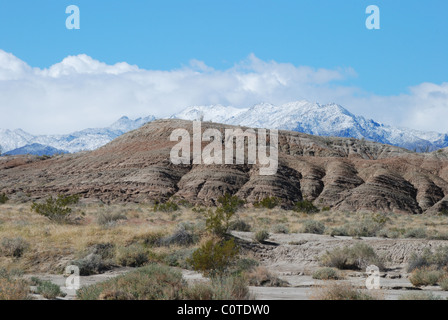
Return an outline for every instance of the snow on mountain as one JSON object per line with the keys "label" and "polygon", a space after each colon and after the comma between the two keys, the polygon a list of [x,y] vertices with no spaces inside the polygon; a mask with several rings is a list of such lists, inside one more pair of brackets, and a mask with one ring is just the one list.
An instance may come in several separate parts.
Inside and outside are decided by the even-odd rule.
{"label": "snow on mountain", "polygon": [[209,121],[219,123],[225,123],[231,119],[238,116],[249,109],[241,109],[232,107],[228,107],[220,105],[213,105],[209,106],[192,106],[185,109],[179,113],[170,117],[173,118],[195,121],[196,120]]}
{"label": "snow on mountain", "polygon": [[[138,128],[144,124],[155,120],[155,116],[150,116],[133,120],[126,117],[121,118],[110,126],[105,128],[87,129],[64,135],[32,135],[20,129],[14,130],[6,130],[0,129],[0,151],[3,153],[19,149],[26,146],[36,144],[46,147],[51,147],[57,149],[57,153],[62,152],[68,152],[72,153],[87,150],[94,150],[106,144],[121,135],[127,132]],[[34,149],[32,148],[21,150],[25,153],[35,153],[25,151]]]}
{"label": "snow on mountain", "polygon": [[297,101],[277,106],[266,103],[258,104],[248,109],[240,109],[213,105],[211,106],[190,107],[179,113],[172,116],[172,118],[191,120],[198,120],[202,114],[204,121],[210,121],[259,128],[284,129],[322,136],[350,137],[360,139],[364,138],[368,140],[394,145],[417,151],[431,151],[448,146],[448,135],[434,132],[424,132],[416,130],[389,126],[353,114],[338,104],[329,104],[323,105],[306,101]]}

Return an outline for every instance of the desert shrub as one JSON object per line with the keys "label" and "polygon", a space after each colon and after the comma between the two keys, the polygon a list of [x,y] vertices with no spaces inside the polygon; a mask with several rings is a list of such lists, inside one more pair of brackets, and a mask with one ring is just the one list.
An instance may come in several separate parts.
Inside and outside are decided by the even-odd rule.
{"label": "desert shrub", "polygon": [[420,254],[413,253],[410,258],[408,263],[408,267],[407,269],[409,273],[416,269],[420,268],[433,266],[436,269],[440,269],[448,267],[448,246],[443,246],[436,248],[434,252],[433,252],[428,249],[426,249]]}
{"label": "desert shrub", "polygon": [[7,194],[3,193],[1,194],[0,195],[0,204],[4,204],[10,199],[5,195]]}
{"label": "desert shrub", "polygon": [[313,279],[324,280],[337,280],[341,279],[341,277],[339,273],[336,269],[328,267],[324,267],[326,268],[321,268],[315,271],[312,276]]}
{"label": "desert shrub", "polygon": [[246,273],[246,278],[248,279],[249,285],[253,286],[270,287],[285,287],[289,285],[286,281],[280,279],[267,270],[265,267],[257,267],[251,271]]}
{"label": "desert shrub", "polygon": [[79,197],[75,195],[69,196],[58,195],[55,200],[52,196],[49,198],[47,198],[45,202],[40,204],[38,203],[32,203],[31,210],[52,220],[56,222],[63,223],[72,222],[71,218],[72,208],[68,207],[75,204],[79,201]]}
{"label": "desert shrub", "polygon": [[210,209],[206,215],[206,230],[210,233],[220,237],[222,237],[228,232],[230,224],[230,220],[235,213],[231,211],[227,212],[219,208],[214,211]]}
{"label": "desert shrub", "polygon": [[376,265],[380,269],[384,269],[384,263],[383,259],[379,257],[376,253],[373,248],[366,244],[362,243],[358,243],[350,247],[345,247],[341,248],[339,247],[327,252],[321,256],[320,261],[323,266],[329,267],[333,267],[339,269],[357,269],[361,270],[365,269],[369,265]]}
{"label": "desert shrub", "polygon": [[142,235],[137,236],[133,238],[133,242],[140,242],[145,246],[153,247],[154,246],[160,246],[162,239],[166,237],[166,233],[160,232],[155,232],[151,231]]}
{"label": "desert shrub", "polygon": [[331,210],[331,208],[327,206],[325,206],[321,208],[321,212],[327,212]]}
{"label": "desert shrub", "polygon": [[378,232],[382,229],[384,225],[387,220],[385,219],[381,219],[381,216],[369,216],[359,220],[355,221],[348,226],[349,235],[355,237],[372,237],[376,236]]}
{"label": "desert shrub", "polygon": [[18,258],[22,256],[25,250],[29,249],[29,243],[22,238],[20,237],[12,238],[8,238],[6,237],[2,239],[1,246],[1,250],[0,250],[5,256],[9,256],[13,257]]}
{"label": "desert shrub", "polygon": [[176,300],[183,298],[183,290],[187,284],[182,278],[182,274],[178,271],[166,266],[158,264],[151,264],[128,273],[94,285],[83,287],[77,291],[77,298],[81,300]]}
{"label": "desert shrub", "polygon": [[399,238],[401,234],[400,233],[397,229],[391,228],[392,229],[387,228],[383,228],[377,232],[377,236],[380,237],[384,238],[395,239]]}
{"label": "desert shrub", "polygon": [[98,225],[108,227],[114,226],[119,220],[126,220],[127,218],[124,214],[117,212],[100,212],[96,218],[96,221]]}
{"label": "desert shrub", "polygon": [[237,210],[245,204],[245,201],[236,196],[233,196],[228,193],[227,193],[220,197],[219,197],[217,201],[220,205],[220,207],[216,210],[221,209],[225,214],[229,214],[229,213],[233,214],[237,212]]}
{"label": "desert shrub", "polygon": [[275,233],[289,234],[289,229],[287,225],[283,224],[275,224],[271,229],[272,232]]}
{"label": "desert shrub", "polygon": [[399,296],[398,300],[415,300],[413,301],[420,300],[441,300],[443,299],[439,296],[435,296],[433,293],[427,292],[409,292]]}
{"label": "desert shrub", "polygon": [[444,276],[443,272],[439,270],[435,270],[427,267],[422,267],[424,268],[419,268],[414,270],[411,275],[409,279],[412,284],[417,287],[424,286],[432,285],[436,285],[440,279]]}
{"label": "desert shrub", "polygon": [[256,203],[253,205],[258,208],[261,208],[272,209],[276,207],[280,204],[280,199],[276,197],[267,197]]}
{"label": "desert shrub", "polygon": [[155,203],[153,209],[156,213],[157,211],[169,213],[179,210],[179,206],[174,202],[170,201],[168,201],[164,203]]}
{"label": "desert shrub", "polygon": [[179,267],[185,269],[189,269],[192,267],[191,266],[188,262],[189,259],[191,259],[192,255],[195,250],[196,249],[180,249],[182,250],[177,250],[169,254],[164,258],[164,262],[168,265],[174,267]]}
{"label": "desert shrub", "polygon": [[17,275],[2,268],[0,268],[0,300],[30,300],[29,291],[29,283],[23,279],[20,275]]}
{"label": "desert shrub", "polygon": [[323,234],[325,231],[325,226],[322,222],[314,220],[306,220],[303,224],[301,232],[303,233],[318,234]]}
{"label": "desert shrub", "polygon": [[331,230],[330,235],[333,236],[349,236],[349,233],[346,227],[342,226],[343,227],[336,227]]}
{"label": "desert shrub", "polygon": [[373,296],[366,292],[364,292],[355,288],[351,285],[347,283],[332,282],[324,286],[316,288],[313,293],[310,299],[317,300],[377,300],[377,297]]}
{"label": "desert shrub", "polygon": [[189,231],[187,231],[184,227],[180,227],[171,235],[160,239],[160,244],[164,246],[169,246],[173,245],[186,246],[191,245],[197,242],[198,238]]}
{"label": "desert shrub", "polygon": [[236,274],[240,274],[244,272],[248,272],[253,270],[254,268],[259,266],[259,262],[257,260],[249,258],[242,258],[237,260],[234,267],[235,271],[234,273]]}
{"label": "desert shrub", "polygon": [[214,277],[210,283],[197,283],[189,287],[184,294],[184,298],[188,300],[247,300],[251,298],[248,286],[246,281],[243,277],[237,276],[229,276],[225,277]]}
{"label": "desert shrub", "polygon": [[448,276],[446,275],[444,276],[440,279],[438,283],[443,291],[448,291]]}
{"label": "desert shrub", "polygon": [[49,299],[55,299],[58,297],[65,297],[66,293],[62,292],[59,286],[55,284],[54,284],[50,281],[41,281],[34,279],[37,285],[36,293],[42,295],[44,298]]}
{"label": "desert shrub", "polygon": [[427,237],[427,233],[425,228],[417,228],[413,229],[407,230],[405,234],[404,233],[404,238],[410,238],[423,239]]}
{"label": "desert shrub", "polygon": [[295,203],[293,209],[294,211],[304,213],[310,214],[319,212],[319,210],[318,208],[314,206],[312,202],[308,200],[303,200]]}
{"label": "desert shrub", "polygon": [[251,231],[251,225],[244,221],[245,220],[238,219],[234,221],[232,221],[229,225],[229,229],[234,231],[249,232]]}
{"label": "desert shrub", "polygon": [[193,268],[195,270],[211,276],[221,275],[227,272],[236,259],[239,252],[239,249],[235,243],[234,239],[217,241],[216,239],[209,239],[202,246],[193,253],[191,259],[186,260]]}
{"label": "desert shrub", "polygon": [[86,276],[94,274],[98,274],[111,269],[114,266],[115,250],[116,252],[115,245],[111,243],[101,243],[90,246],[87,250],[87,253],[85,257],[70,262],[71,265],[75,265],[79,267],[81,277],[82,276]]}
{"label": "desert shrub", "polygon": [[145,264],[149,261],[149,255],[146,249],[137,244],[133,244],[127,247],[122,247],[118,248],[116,255],[116,260],[119,265],[124,266],[135,267],[139,267]]}
{"label": "desert shrub", "polygon": [[70,265],[74,265],[79,267],[81,277],[82,276],[86,276],[94,274],[97,274],[109,269],[110,265],[109,264],[105,264],[101,256],[100,255],[92,253],[81,259],[75,260],[70,262]]}
{"label": "desert shrub", "polygon": [[256,242],[263,243],[267,240],[270,236],[269,232],[265,230],[258,230],[254,235],[254,239]]}

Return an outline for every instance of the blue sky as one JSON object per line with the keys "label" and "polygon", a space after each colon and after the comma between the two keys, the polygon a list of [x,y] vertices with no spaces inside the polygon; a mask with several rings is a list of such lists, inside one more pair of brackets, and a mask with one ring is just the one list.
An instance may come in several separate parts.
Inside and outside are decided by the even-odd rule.
{"label": "blue sky", "polygon": [[[0,2],[0,47],[7,52],[11,52],[32,66],[47,67],[62,60],[65,56],[83,53],[110,64],[122,61],[137,65],[142,68],[168,70],[187,64],[192,59],[200,60],[217,69],[228,68],[251,53],[263,60],[272,60],[321,68],[352,67],[358,74],[357,79],[351,79],[352,83],[376,94],[393,94],[405,91],[407,87],[424,82],[440,83],[447,80],[448,68],[448,2],[444,0],[420,1],[401,1],[397,0],[379,1],[346,0],[342,1],[324,0],[305,1],[293,0],[274,1],[258,0],[218,0],[110,1],[13,0]],[[78,5],[81,12],[81,30],[69,31],[65,28],[65,7],[70,4]],[[381,30],[367,30],[364,25],[367,16],[364,12],[369,3],[378,5],[381,11]]]}
{"label": "blue sky", "polygon": [[[261,61],[320,69],[340,71],[344,74],[336,82],[329,80],[326,87],[343,86],[351,90],[351,96],[360,99],[375,97],[370,103],[349,100],[338,95],[324,95],[323,102],[340,99],[337,103],[345,103],[355,112],[399,125],[409,125],[394,118],[383,117],[370,111],[376,98],[412,95],[412,88],[425,83],[440,85],[448,80],[448,2],[444,0],[417,1],[383,0],[315,0],[311,1],[289,0],[167,0],[161,1],[139,0],[127,1],[107,0],[41,0],[16,0],[0,2],[0,49],[13,55],[30,66],[44,70],[60,62],[68,56],[84,54],[108,65],[125,62],[145,70],[171,71],[190,66],[193,59],[202,62],[216,72],[228,70],[245,61],[252,54]],[[81,30],[67,30],[65,26],[65,7],[76,4],[81,10]],[[367,30],[365,8],[371,4],[377,5],[381,11],[381,30]],[[141,109],[129,114],[144,115]],[[215,102],[239,104],[234,101],[221,101]],[[423,130],[429,124],[416,125]],[[396,109],[398,113],[403,110],[403,106]],[[297,100],[304,97],[298,93]],[[0,128],[8,125],[5,121]],[[186,101],[194,103],[194,99]]]}

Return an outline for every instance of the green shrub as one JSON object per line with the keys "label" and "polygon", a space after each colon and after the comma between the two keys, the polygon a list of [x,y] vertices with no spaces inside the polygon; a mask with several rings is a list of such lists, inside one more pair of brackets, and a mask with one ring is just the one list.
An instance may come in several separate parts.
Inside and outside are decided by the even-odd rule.
{"label": "green shrub", "polygon": [[369,265],[376,265],[379,269],[384,270],[384,263],[383,259],[379,257],[376,253],[373,248],[366,244],[362,243],[358,243],[350,247],[339,247],[327,252],[321,256],[320,260],[322,265],[328,267],[333,267],[339,269],[348,269],[363,270]]}
{"label": "green shrub", "polygon": [[0,300],[30,300],[29,291],[29,283],[23,279],[19,276],[0,267]]}
{"label": "green shrub", "polygon": [[228,276],[226,277],[213,277],[210,283],[197,283],[189,287],[185,292],[184,298],[188,300],[247,300],[251,298],[248,286],[245,279],[239,276]]}
{"label": "green shrub", "polygon": [[46,199],[45,203],[40,204],[36,203],[32,203],[31,210],[52,220],[60,223],[63,222],[71,222],[70,216],[73,210],[67,206],[76,204],[79,200],[79,196],[74,195],[72,196],[68,196],[58,195],[56,199],[52,197]]}
{"label": "green shrub", "polygon": [[271,229],[272,232],[275,233],[289,234],[289,227],[284,224],[275,224]]}
{"label": "green shrub", "polygon": [[1,194],[0,195],[0,204],[4,204],[10,199],[5,195],[7,194],[3,193]]}
{"label": "green shrub", "polygon": [[184,269],[188,269],[192,268],[190,264],[187,262],[190,260],[195,249],[181,249],[173,252],[169,254],[164,258],[164,262],[168,265],[174,267],[179,267]]}
{"label": "green shrub", "polygon": [[126,247],[122,247],[117,250],[116,259],[118,264],[122,266],[139,267],[145,264],[149,261],[149,255],[146,249],[139,245],[135,244]]}
{"label": "green shrub", "polygon": [[341,279],[341,277],[339,273],[336,269],[327,267],[323,268],[321,268],[315,271],[312,276],[313,279],[324,280],[337,280]]}
{"label": "green shrub", "polygon": [[343,226],[341,227],[336,227],[331,230],[330,235],[333,236],[349,236],[349,233],[347,229]]}
{"label": "green shrub", "polygon": [[211,239],[207,241],[198,249],[193,253],[191,259],[186,260],[193,268],[195,270],[211,276],[221,275],[227,272],[236,259],[239,252],[239,249],[235,243],[234,238],[226,241],[218,241]]}
{"label": "green shrub", "polygon": [[263,243],[267,240],[270,236],[269,232],[265,230],[258,230],[254,235],[254,239],[256,242]]}
{"label": "green shrub", "polygon": [[303,233],[318,234],[324,234],[325,230],[325,226],[322,222],[313,220],[308,220],[303,223],[303,224],[301,232]]}
{"label": "green shrub", "polygon": [[230,227],[230,220],[233,216],[235,212],[231,211],[226,211],[222,208],[218,208],[214,211],[209,209],[206,215],[206,230],[210,233],[220,237],[223,237],[228,231]]}
{"label": "green shrub", "polygon": [[285,287],[289,285],[286,281],[280,279],[267,270],[265,267],[257,267],[251,271],[246,273],[246,278],[248,279],[249,285],[253,286],[264,287]]}
{"label": "green shrub", "polygon": [[440,269],[448,267],[448,246],[440,246],[433,252],[426,248],[421,254],[417,254],[413,253],[410,258],[408,264],[408,269],[407,267],[408,272],[412,272],[414,270],[420,268],[433,266],[436,269]]}
{"label": "green shrub", "polygon": [[242,220],[239,219],[231,222],[230,221],[229,228],[229,229],[234,231],[249,232],[251,231],[251,225],[246,222]]}
{"label": "green shrub", "polygon": [[248,272],[253,270],[254,268],[259,266],[259,262],[257,260],[250,258],[241,258],[236,261],[234,269],[235,269],[235,274],[240,274],[244,272]]}
{"label": "green shrub", "polygon": [[114,226],[119,220],[127,220],[127,218],[124,214],[117,212],[103,212],[99,213],[96,219],[97,223],[101,226],[110,227]]}
{"label": "green shrub", "polygon": [[43,296],[44,298],[49,299],[55,299],[58,297],[64,297],[67,295],[63,292],[62,292],[59,286],[49,281],[39,281],[38,284],[36,292],[37,293]]}
{"label": "green shrub", "polygon": [[314,294],[310,297],[314,300],[376,300],[378,299],[374,296],[362,291],[355,288],[351,285],[347,283],[330,282],[330,283],[322,287],[316,288]]}
{"label": "green shrub", "polygon": [[178,271],[166,266],[158,264],[152,264],[128,273],[97,284],[83,287],[77,291],[77,298],[81,300],[177,300],[183,298],[183,294],[186,284],[182,278],[182,274]]}
{"label": "green shrub", "polygon": [[169,213],[177,211],[180,209],[178,205],[174,202],[168,201],[169,202],[161,203],[155,203],[153,209],[156,213],[157,211]]}
{"label": "green shrub", "polygon": [[220,205],[221,206],[217,209],[221,209],[225,214],[233,214],[237,212],[237,210],[245,204],[245,201],[236,196],[233,196],[228,193],[227,193],[220,197],[219,197],[217,201]]}
{"label": "green shrub", "polygon": [[276,197],[267,197],[256,203],[253,205],[258,208],[261,208],[272,209],[276,207],[280,204],[280,199]]}
{"label": "green shrub", "polygon": [[423,239],[427,237],[427,233],[425,228],[418,228],[414,229],[411,229],[407,231],[404,235],[404,238],[410,238]]}
{"label": "green shrub", "polygon": [[440,279],[438,283],[443,291],[448,291],[448,275],[446,275]]}
{"label": "green shrub", "polygon": [[6,237],[2,239],[1,246],[1,250],[0,250],[5,256],[9,256],[13,257],[18,258],[22,256],[25,250],[29,249],[29,243],[22,238],[21,237],[11,238],[6,238]]}
{"label": "green shrub", "polygon": [[422,267],[424,268],[415,269],[412,273],[409,279],[412,284],[417,287],[430,285],[432,286],[437,284],[439,280],[441,280],[444,275],[443,271],[435,270],[426,267]]}
{"label": "green shrub", "polygon": [[314,206],[312,202],[307,200],[304,200],[296,202],[293,208],[294,211],[304,213],[310,214],[319,212],[319,210],[318,208]]}

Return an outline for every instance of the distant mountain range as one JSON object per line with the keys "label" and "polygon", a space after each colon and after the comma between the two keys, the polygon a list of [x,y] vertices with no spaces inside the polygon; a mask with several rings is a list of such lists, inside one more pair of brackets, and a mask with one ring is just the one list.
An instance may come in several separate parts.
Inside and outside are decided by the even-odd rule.
{"label": "distant mountain range", "polygon": [[[277,106],[266,103],[258,104],[250,108],[243,109],[219,105],[189,107],[170,117],[174,119],[197,120],[259,128],[283,129],[321,136],[349,137],[368,140],[401,147],[420,152],[426,152],[448,147],[448,134],[433,132],[426,132],[405,128],[400,128],[382,124],[351,113],[340,105],[334,104],[323,105],[306,101],[297,101]],[[20,129],[14,130],[6,130],[0,129],[0,144],[1,152],[5,154],[22,154],[26,153],[42,155],[46,154],[51,155],[56,153],[67,152],[71,153],[86,150],[93,150],[106,144],[121,135],[156,119],[153,115],[148,117],[132,120],[124,116],[107,128],[87,129],[65,135],[33,135]]]}
{"label": "distant mountain range", "polygon": [[138,128],[148,122],[155,120],[155,116],[150,116],[133,120],[126,117],[121,118],[110,126],[105,128],[87,129],[64,135],[33,135],[20,129],[12,130],[8,130],[0,129],[0,149],[3,154],[21,154],[52,155],[58,153],[72,153],[87,150],[93,150],[98,148],[127,132]]}
{"label": "distant mountain range", "polygon": [[348,137],[367,140],[401,147],[420,152],[437,150],[448,146],[448,135],[435,132],[426,132],[405,128],[400,128],[382,124],[351,113],[340,105],[334,104],[323,105],[306,101],[297,101],[278,106],[265,103],[256,105],[246,109],[241,109],[219,105],[207,106],[192,106],[171,117],[187,120],[194,120],[201,119],[214,122],[251,127],[279,129],[295,131],[321,136]]}

